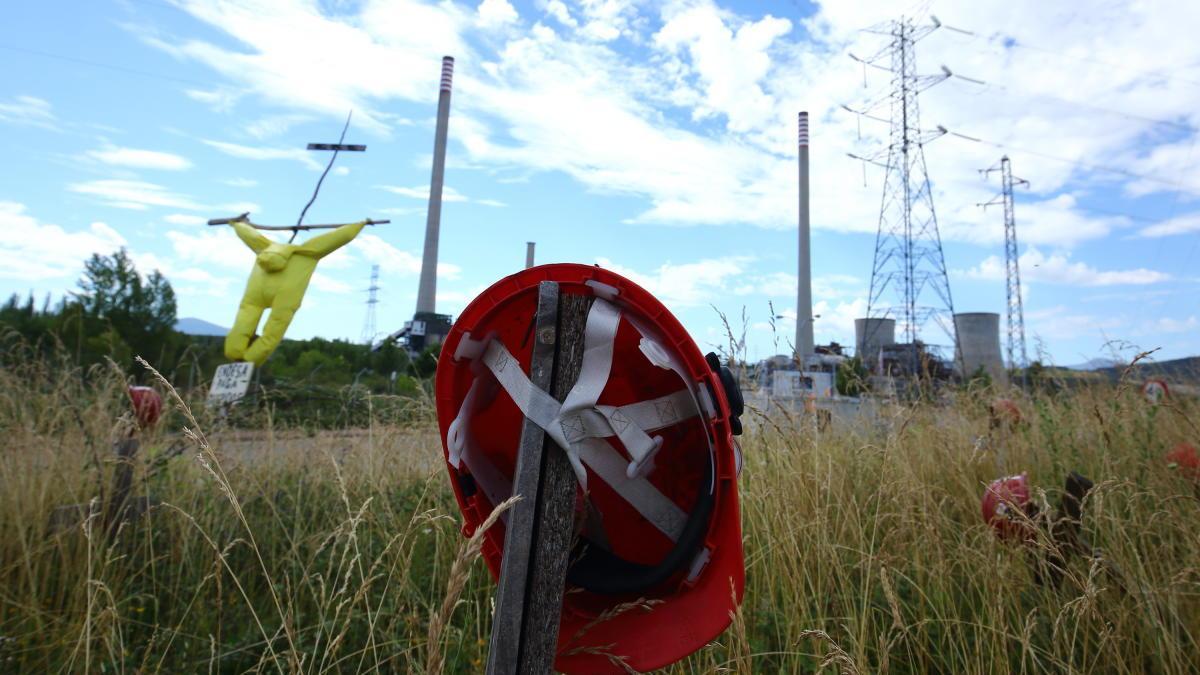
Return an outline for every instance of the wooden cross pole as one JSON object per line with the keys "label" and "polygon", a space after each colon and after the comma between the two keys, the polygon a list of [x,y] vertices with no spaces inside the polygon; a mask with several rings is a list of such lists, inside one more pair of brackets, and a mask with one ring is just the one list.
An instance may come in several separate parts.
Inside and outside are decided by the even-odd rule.
{"label": "wooden cross pole", "polygon": [[[523,427],[514,482],[514,493],[524,496],[509,513],[487,667],[488,675],[542,675],[553,671],[568,562],[574,536],[575,475],[565,453],[535,424],[526,418]],[[547,391],[561,403],[575,384],[582,368],[585,323],[593,300],[590,296],[561,295],[556,282],[544,281],[540,284],[530,374],[531,384]]]}

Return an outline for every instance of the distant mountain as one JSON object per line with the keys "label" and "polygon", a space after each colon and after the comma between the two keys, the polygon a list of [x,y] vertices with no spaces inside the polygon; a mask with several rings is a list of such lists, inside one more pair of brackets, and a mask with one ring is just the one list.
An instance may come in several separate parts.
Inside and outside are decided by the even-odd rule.
{"label": "distant mountain", "polygon": [[1084,363],[1076,365],[1064,366],[1069,369],[1074,370],[1089,371],[1110,368],[1122,367],[1127,363],[1113,358],[1100,357],[1091,359]]}
{"label": "distant mountain", "polygon": [[[1140,362],[1135,366],[1131,376],[1138,379],[1153,377],[1161,377],[1172,383],[1181,383],[1195,384],[1200,383],[1200,355],[1178,359],[1147,362]],[[1111,367],[1097,370],[1115,381],[1123,372],[1127,364],[1121,364]]]}
{"label": "distant mountain", "polygon": [[200,336],[224,336],[228,333],[228,329],[198,318],[193,318],[190,317],[177,319],[175,326],[175,330],[184,334]]}

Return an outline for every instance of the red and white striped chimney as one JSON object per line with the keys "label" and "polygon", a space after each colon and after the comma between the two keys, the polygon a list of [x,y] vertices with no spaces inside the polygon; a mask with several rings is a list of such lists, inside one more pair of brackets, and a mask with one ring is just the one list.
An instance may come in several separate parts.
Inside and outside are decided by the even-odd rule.
{"label": "red and white striped chimney", "polygon": [[421,315],[434,313],[436,309],[436,289],[440,223],[448,126],[454,58],[446,55],[442,61],[442,65],[432,168],[426,229],[415,319],[422,319]]}
{"label": "red and white striped chimney", "polygon": [[798,244],[798,283],[795,352],[803,370],[804,359],[814,353],[813,308],[811,286],[811,261],[809,207],[809,121],[807,112],[799,112],[798,119],[799,203]]}

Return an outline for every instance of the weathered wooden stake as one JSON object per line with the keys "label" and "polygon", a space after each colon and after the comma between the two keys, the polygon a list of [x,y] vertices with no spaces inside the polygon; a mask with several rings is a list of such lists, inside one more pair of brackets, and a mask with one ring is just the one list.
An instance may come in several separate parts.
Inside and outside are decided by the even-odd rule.
{"label": "weathered wooden stake", "polygon": [[123,513],[126,508],[133,477],[133,461],[140,444],[136,438],[127,438],[115,444],[117,462],[114,468],[113,479],[113,486],[106,509],[105,522],[107,535],[110,539],[115,535],[118,528],[123,519]]}
{"label": "weathered wooden stake", "polygon": [[[543,674],[551,672],[556,653],[560,616],[570,551],[573,543],[574,505],[576,482],[572,467],[562,450],[536,425],[527,419],[523,426],[513,491],[525,497],[513,507],[506,528],[505,549],[501,570],[487,671],[488,675]],[[592,298],[587,296],[560,296],[557,283],[547,281],[540,283],[530,380],[562,402],[579,377],[584,351],[584,330]]]}

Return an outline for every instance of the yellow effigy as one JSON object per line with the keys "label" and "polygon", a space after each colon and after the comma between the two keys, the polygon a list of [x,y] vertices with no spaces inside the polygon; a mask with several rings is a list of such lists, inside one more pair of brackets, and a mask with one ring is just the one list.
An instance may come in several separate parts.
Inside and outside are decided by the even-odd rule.
{"label": "yellow effigy", "polygon": [[[302,300],[319,260],[353,240],[366,225],[367,221],[344,225],[297,245],[272,241],[243,220],[230,223],[239,237],[257,256],[233,325],[225,340],[225,357],[235,361],[249,361],[261,366],[280,343]],[[270,313],[261,335],[255,339],[255,333],[263,313],[268,309]]]}

